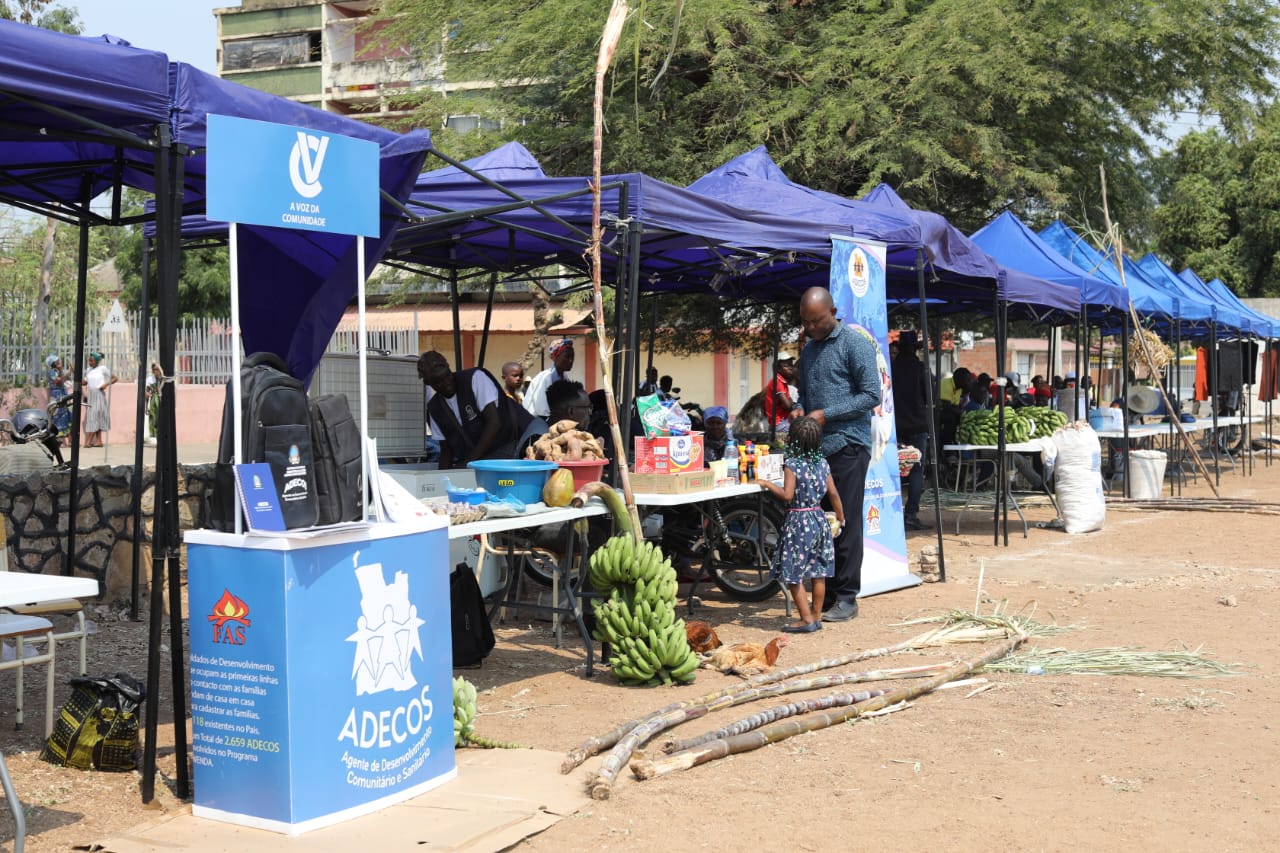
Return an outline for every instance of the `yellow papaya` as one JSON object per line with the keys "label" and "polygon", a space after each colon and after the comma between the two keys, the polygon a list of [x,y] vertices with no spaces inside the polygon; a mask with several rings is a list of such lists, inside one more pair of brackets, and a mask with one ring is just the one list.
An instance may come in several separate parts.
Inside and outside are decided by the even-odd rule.
{"label": "yellow papaya", "polygon": [[575,491],[573,474],[570,470],[563,468],[557,468],[548,478],[542,490],[543,501],[550,507],[563,507],[568,506],[573,497]]}

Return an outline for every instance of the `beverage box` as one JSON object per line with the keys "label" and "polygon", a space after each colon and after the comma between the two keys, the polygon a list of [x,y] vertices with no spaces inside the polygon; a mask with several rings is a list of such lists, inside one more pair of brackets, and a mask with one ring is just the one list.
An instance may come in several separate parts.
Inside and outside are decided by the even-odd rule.
{"label": "beverage box", "polygon": [[701,471],[704,467],[704,439],[702,433],[696,432],[686,436],[663,436],[651,438],[640,436],[634,437],[635,459],[634,469],[636,473],[647,474],[671,474],[686,471]]}
{"label": "beverage box", "polygon": [[708,470],[678,472],[673,474],[636,473],[630,474],[630,483],[634,493],[665,494],[683,494],[713,489],[714,485],[714,475]]}

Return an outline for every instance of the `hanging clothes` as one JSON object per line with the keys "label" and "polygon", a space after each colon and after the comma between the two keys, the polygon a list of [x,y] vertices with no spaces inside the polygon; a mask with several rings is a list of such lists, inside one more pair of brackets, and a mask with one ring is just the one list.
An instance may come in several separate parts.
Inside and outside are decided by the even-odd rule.
{"label": "hanging clothes", "polygon": [[1206,347],[1199,347],[1196,351],[1196,358],[1194,388],[1194,401],[1207,401],[1209,397],[1208,366],[1208,352]]}
{"label": "hanging clothes", "polygon": [[1280,364],[1280,350],[1268,345],[1262,356],[1262,368],[1258,399],[1265,402],[1277,399],[1277,372],[1277,368]]}

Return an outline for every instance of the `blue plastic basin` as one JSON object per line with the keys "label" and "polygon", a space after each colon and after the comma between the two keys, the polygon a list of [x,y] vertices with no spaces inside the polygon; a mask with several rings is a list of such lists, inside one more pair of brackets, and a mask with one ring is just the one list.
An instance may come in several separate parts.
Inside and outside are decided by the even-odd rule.
{"label": "blue plastic basin", "polygon": [[550,473],[558,467],[555,462],[535,460],[477,460],[467,464],[475,471],[477,486],[486,490],[499,498],[513,497],[523,503],[534,503],[542,501],[542,490]]}

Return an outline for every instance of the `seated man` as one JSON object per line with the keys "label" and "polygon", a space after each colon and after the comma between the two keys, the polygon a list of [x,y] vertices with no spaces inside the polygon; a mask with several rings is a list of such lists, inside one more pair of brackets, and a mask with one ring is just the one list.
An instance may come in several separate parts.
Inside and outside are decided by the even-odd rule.
{"label": "seated man", "polygon": [[550,412],[546,419],[535,417],[526,428],[517,445],[518,457],[525,458],[529,447],[549,431],[551,425],[567,419],[577,422],[580,428],[586,430],[592,407],[586,391],[582,383],[574,380],[557,380],[547,387],[546,396]]}
{"label": "seated man", "polygon": [[509,459],[514,457],[517,441],[533,417],[505,394],[494,377],[481,367],[452,372],[448,361],[438,352],[430,351],[422,354],[418,362],[418,374],[427,387],[427,411],[432,435],[440,440],[440,469],[464,467],[467,463],[479,459]]}

